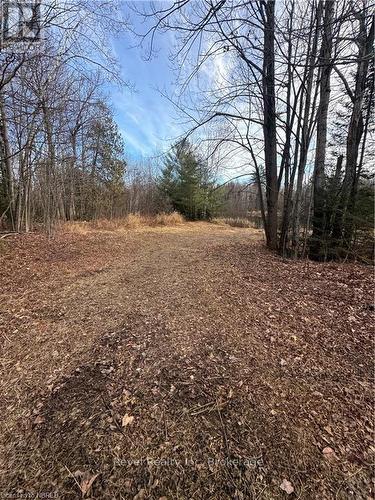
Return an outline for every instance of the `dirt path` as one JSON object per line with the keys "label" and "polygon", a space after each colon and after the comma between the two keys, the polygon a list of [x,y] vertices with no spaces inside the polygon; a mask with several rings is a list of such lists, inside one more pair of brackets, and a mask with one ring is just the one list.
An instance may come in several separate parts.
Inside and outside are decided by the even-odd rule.
{"label": "dirt path", "polygon": [[2,286],[0,331],[2,346],[1,371],[2,497],[16,498],[31,492],[65,499],[85,497],[98,499],[165,498],[172,499],[281,498],[289,496],[279,486],[287,479],[294,488],[291,498],[372,498],[371,470],[372,436],[372,270],[359,266],[284,261],[263,249],[258,232],[203,224],[187,224],[180,227],[121,232],[90,232],[86,234],[61,234],[50,243],[41,236],[21,237],[11,242],[0,257]]}

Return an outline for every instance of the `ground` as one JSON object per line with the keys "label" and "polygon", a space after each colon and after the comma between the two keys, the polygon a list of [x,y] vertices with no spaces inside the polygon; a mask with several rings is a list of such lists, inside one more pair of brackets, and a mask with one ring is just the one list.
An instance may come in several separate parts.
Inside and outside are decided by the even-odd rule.
{"label": "ground", "polygon": [[1,477],[0,498],[37,498],[148,499],[325,499],[372,499],[371,467],[373,451],[372,269],[351,263],[329,264],[284,260],[265,250],[260,231],[192,222],[174,227],[116,231],[85,231],[76,233],[60,231],[51,239],[35,234],[7,238],[0,249],[1,299]]}

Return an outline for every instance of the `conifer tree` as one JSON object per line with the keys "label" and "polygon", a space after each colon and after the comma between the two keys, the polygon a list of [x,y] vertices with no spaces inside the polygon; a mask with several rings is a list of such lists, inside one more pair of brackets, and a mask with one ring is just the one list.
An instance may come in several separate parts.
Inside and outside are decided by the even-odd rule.
{"label": "conifer tree", "polygon": [[173,145],[171,152],[167,155],[163,169],[158,181],[158,185],[161,196],[167,198],[172,209],[176,210],[190,220],[206,219],[210,218],[218,203],[217,195],[214,186],[214,181],[208,167],[206,162],[197,155],[188,141],[184,140]]}

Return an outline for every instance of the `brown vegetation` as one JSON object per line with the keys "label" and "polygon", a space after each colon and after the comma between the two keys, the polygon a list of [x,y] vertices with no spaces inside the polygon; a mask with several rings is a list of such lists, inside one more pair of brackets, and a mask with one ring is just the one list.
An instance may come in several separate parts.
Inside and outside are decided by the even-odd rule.
{"label": "brown vegetation", "polygon": [[171,226],[184,223],[184,218],[177,212],[170,213],[161,213],[153,216],[149,215],[134,214],[130,214],[125,217],[114,219],[99,219],[88,221],[82,221],[66,222],[61,225],[60,228],[63,232],[82,233],[84,234],[90,231],[115,231],[158,226]]}
{"label": "brown vegetation", "polygon": [[49,493],[63,499],[92,498],[167,499],[208,498],[214,499],[283,498],[293,489],[292,499],[373,498],[370,479],[373,448],[372,429],[372,297],[373,277],[369,267],[350,264],[319,264],[306,261],[286,261],[264,249],[259,231],[202,223],[186,223],[182,225],[119,231],[58,232],[52,240],[37,234],[8,238],[5,251],[0,257],[2,291],[0,332],[2,345],[1,370],[1,494]]}
{"label": "brown vegetation", "polygon": [[249,220],[245,218],[235,217],[224,217],[222,218],[216,218],[211,222],[218,224],[225,224],[234,227],[249,228],[254,227],[254,223],[253,225]]}

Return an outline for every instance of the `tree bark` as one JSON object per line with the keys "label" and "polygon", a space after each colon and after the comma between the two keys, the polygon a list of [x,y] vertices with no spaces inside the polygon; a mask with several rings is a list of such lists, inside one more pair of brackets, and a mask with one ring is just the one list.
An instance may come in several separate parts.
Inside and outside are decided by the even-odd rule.
{"label": "tree bark", "polygon": [[319,89],[320,99],[317,115],[317,124],[316,147],[313,184],[313,204],[312,235],[310,240],[309,251],[310,258],[317,260],[324,260],[326,257],[326,252],[325,203],[325,167],[327,135],[328,109],[331,90],[330,80],[332,69],[332,45],[333,41],[332,26],[334,15],[335,2],[331,0],[325,1],[324,10],[323,31],[319,62],[321,66],[320,85]]}
{"label": "tree bark", "polygon": [[11,151],[9,142],[7,120],[2,96],[0,94],[0,155],[1,169],[3,184],[4,199],[5,210],[4,214],[0,214],[0,220],[5,213],[10,221],[11,229],[15,231],[15,201],[14,182],[11,161]]}
{"label": "tree bark", "polygon": [[299,154],[297,180],[294,202],[292,220],[292,242],[293,256],[296,258],[299,252],[300,230],[301,197],[307,159],[310,144],[312,124],[314,120],[315,104],[315,99],[312,98],[312,93],[317,55],[318,41],[321,30],[321,22],[323,10],[323,3],[319,2],[315,16],[312,18],[310,28],[312,32],[314,25],[315,25],[314,35],[308,57],[306,61],[306,65],[304,73],[304,78],[306,82],[304,95],[304,106],[301,129],[301,142],[299,150]]}
{"label": "tree bark", "polygon": [[354,230],[353,215],[358,187],[357,165],[358,161],[359,149],[364,130],[363,109],[363,105],[369,64],[373,49],[374,41],[374,16],[369,31],[367,34],[366,19],[367,10],[365,9],[361,12],[360,23],[360,31],[358,37],[358,62],[355,82],[355,86],[353,106],[348,131],[346,146],[346,158],[345,173],[342,187],[340,200],[335,219],[332,236],[333,242],[344,248],[350,248]]}
{"label": "tree bark", "polygon": [[278,244],[277,238],[278,216],[277,210],[278,194],[277,160],[276,125],[275,86],[274,34],[275,28],[275,0],[268,0],[264,6],[265,13],[264,32],[264,44],[263,67],[262,81],[264,114],[264,122],[263,126],[266,184],[267,218],[267,229],[266,233],[267,241],[267,246],[276,251]]}

